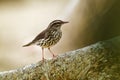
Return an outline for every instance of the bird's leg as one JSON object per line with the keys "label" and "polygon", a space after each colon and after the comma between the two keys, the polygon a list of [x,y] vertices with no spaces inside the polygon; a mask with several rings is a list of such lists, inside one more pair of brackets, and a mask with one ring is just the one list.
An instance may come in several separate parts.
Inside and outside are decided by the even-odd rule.
{"label": "bird's leg", "polygon": [[57,56],[52,52],[50,48],[47,49],[49,50],[53,57],[53,58]]}
{"label": "bird's leg", "polygon": [[42,48],[42,60],[44,63],[44,48]]}

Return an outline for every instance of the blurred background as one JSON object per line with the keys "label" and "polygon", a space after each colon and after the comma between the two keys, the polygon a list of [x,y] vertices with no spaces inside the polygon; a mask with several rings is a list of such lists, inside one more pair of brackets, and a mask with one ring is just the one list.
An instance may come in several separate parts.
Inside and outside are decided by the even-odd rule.
{"label": "blurred background", "polygon": [[[51,48],[54,53],[56,54],[60,54],[77,49],[84,47],[102,40],[110,39],[111,38],[119,35],[120,33],[120,27],[119,29],[120,23],[120,1],[118,0],[58,0],[8,0],[0,0],[0,71],[3,71],[18,68],[24,66],[28,64],[35,63],[41,60],[41,48],[37,46],[31,46],[25,48],[21,46],[29,42],[34,39],[34,37],[47,27],[50,22],[56,19],[60,19],[65,21],[69,21],[69,24],[64,25],[62,28],[63,34],[62,38],[59,43]],[[46,48],[45,53],[45,58],[47,59],[52,58],[52,56],[48,50]]]}

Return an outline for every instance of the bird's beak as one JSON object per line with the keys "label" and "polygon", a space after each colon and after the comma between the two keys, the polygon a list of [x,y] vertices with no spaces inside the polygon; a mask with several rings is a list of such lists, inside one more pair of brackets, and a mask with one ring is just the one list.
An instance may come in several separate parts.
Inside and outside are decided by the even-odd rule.
{"label": "bird's beak", "polygon": [[70,23],[68,21],[64,21],[63,24]]}

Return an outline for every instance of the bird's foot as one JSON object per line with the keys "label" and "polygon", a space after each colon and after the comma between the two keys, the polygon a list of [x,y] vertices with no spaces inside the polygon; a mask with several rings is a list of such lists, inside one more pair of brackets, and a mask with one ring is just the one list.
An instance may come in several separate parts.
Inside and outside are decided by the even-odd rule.
{"label": "bird's foot", "polygon": [[45,62],[45,58],[42,58],[42,62]]}
{"label": "bird's foot", "polygon": [[53,53],[53,58],[56,58],[58,56],[54,54]]}

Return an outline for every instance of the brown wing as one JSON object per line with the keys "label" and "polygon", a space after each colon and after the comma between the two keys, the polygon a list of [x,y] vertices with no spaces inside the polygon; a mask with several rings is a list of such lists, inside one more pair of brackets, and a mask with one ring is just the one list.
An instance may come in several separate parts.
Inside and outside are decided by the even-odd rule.
{"label": "brown wing", "polygon": [[35,39],[31,42],[33,43],[39,40],[44,38],[45,36],[46,30],[43,31],[35,37]]}
{"label": "brown wing", "polygon": [[45,35],[47,31],[47,29],[46,29],[43,31],[35,37],[35,39],[29,43],[25,45],[22,46],[24,47],[29,46],[39,40],[45,38]]}

